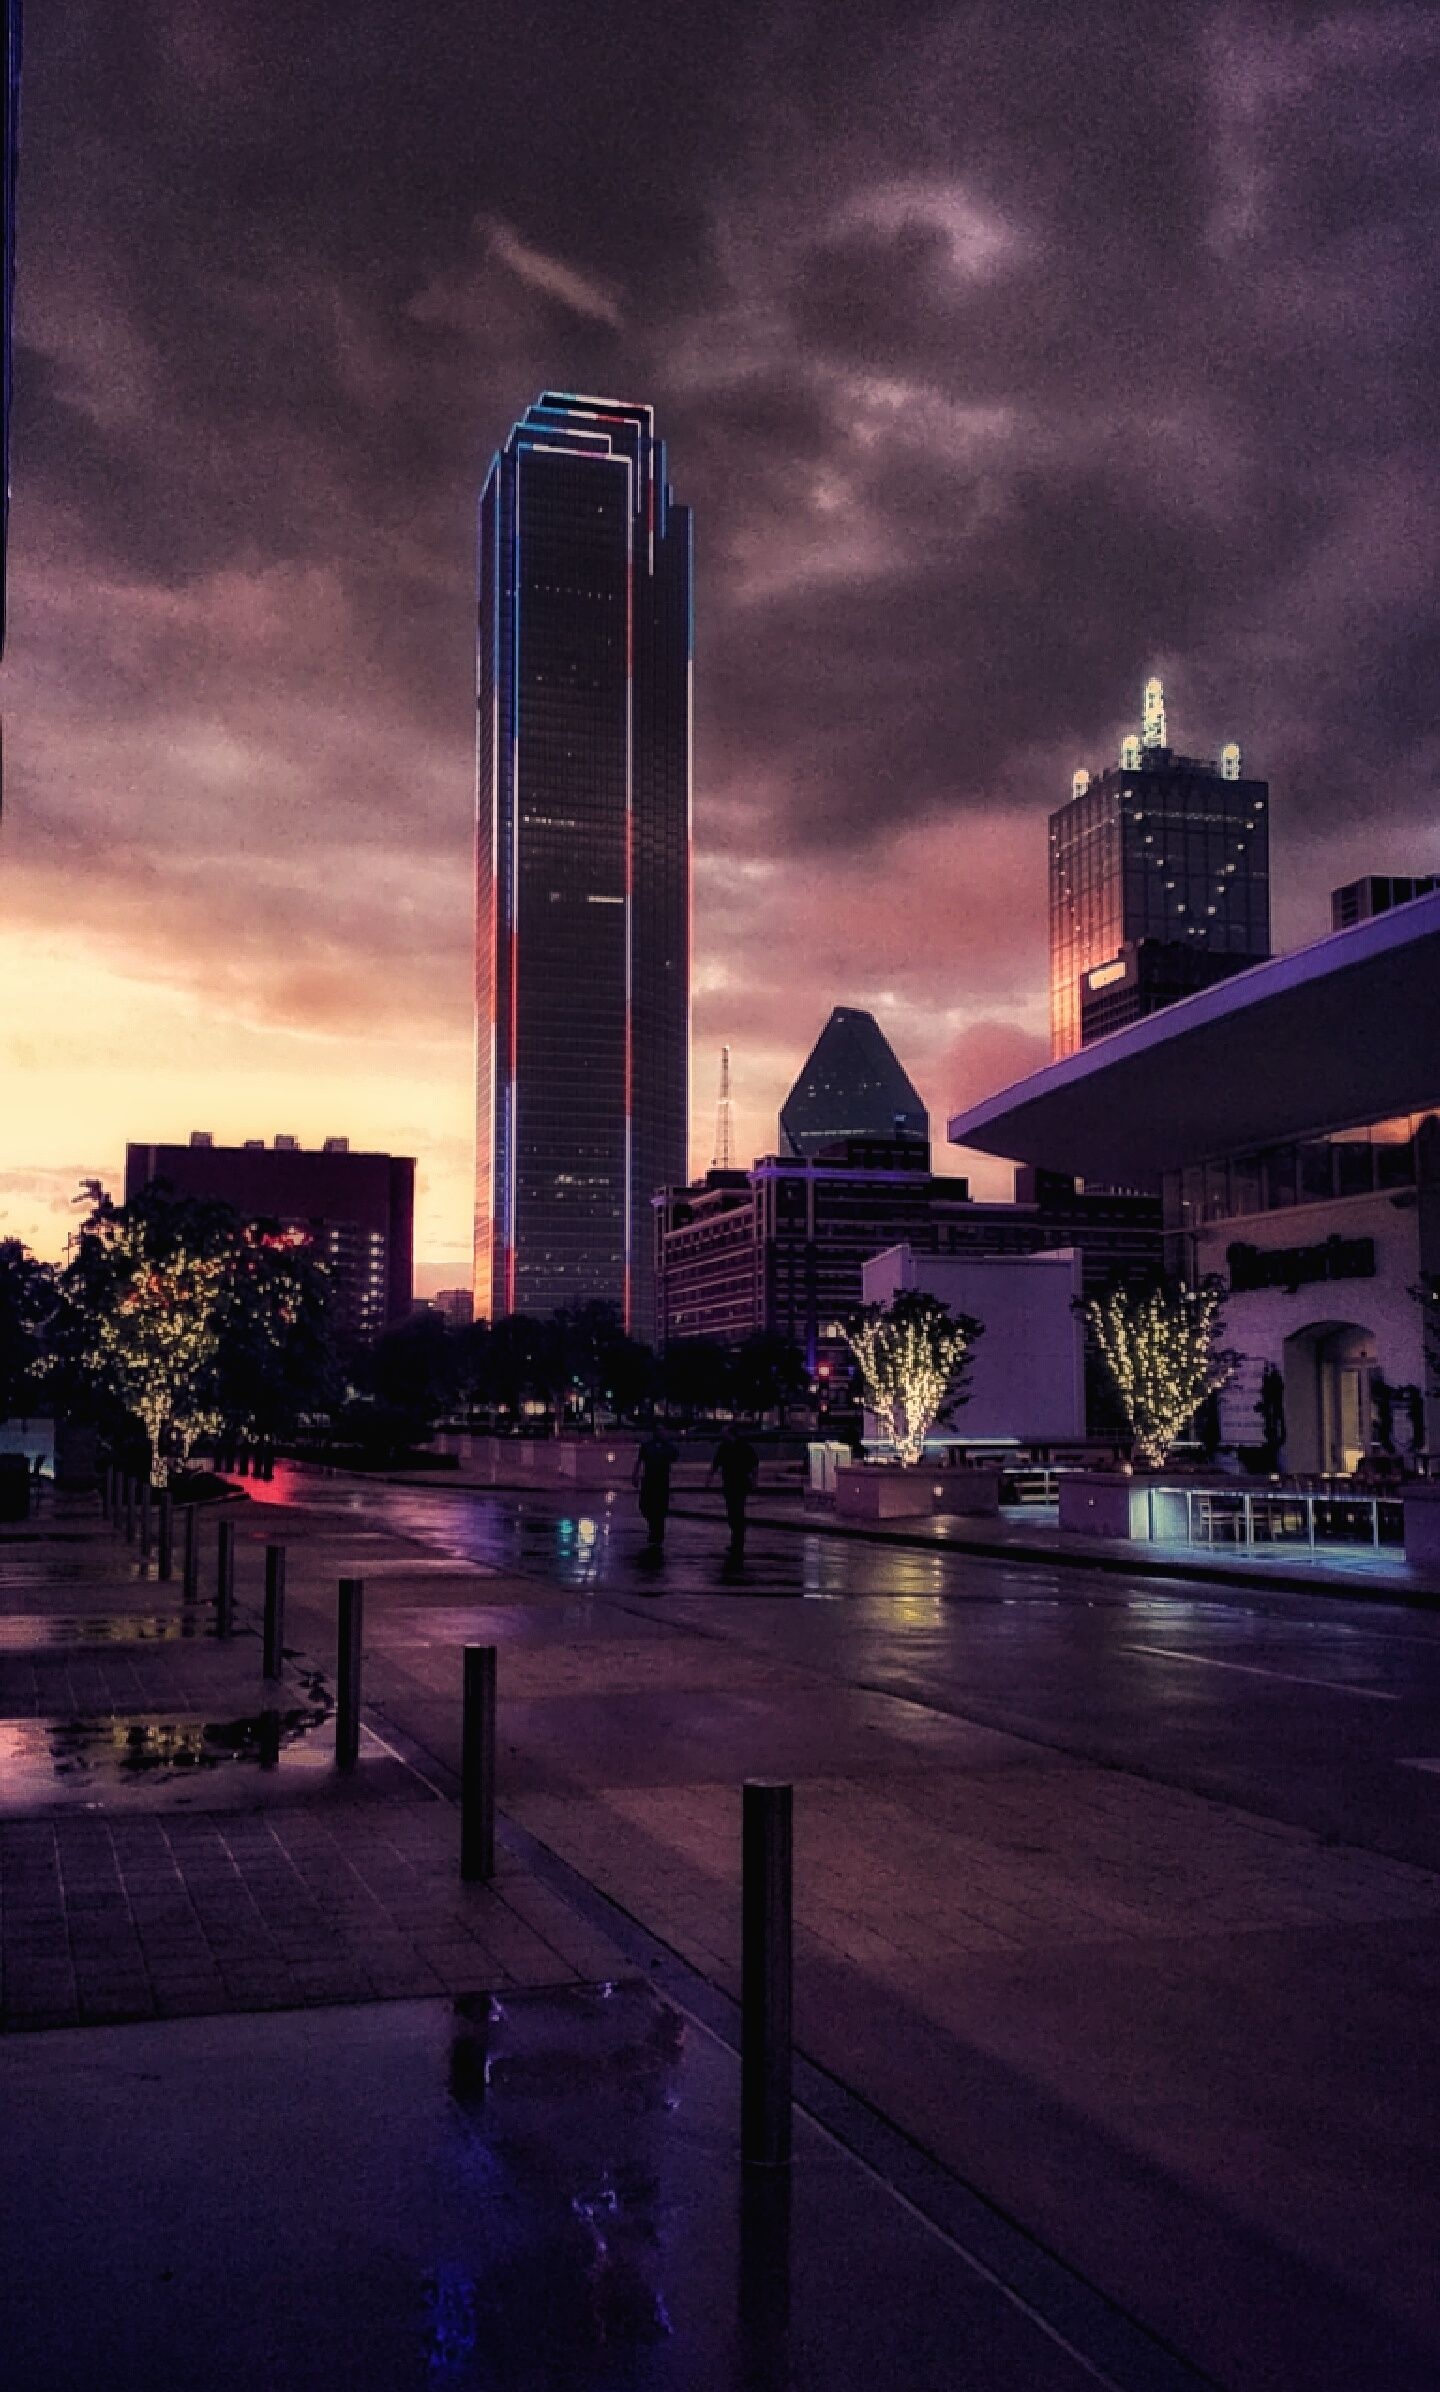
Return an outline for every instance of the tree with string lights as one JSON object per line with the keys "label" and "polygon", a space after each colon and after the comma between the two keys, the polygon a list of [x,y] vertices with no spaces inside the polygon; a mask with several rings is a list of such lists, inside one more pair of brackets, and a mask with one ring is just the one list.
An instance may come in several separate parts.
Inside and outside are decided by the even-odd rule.
{"label": "tree with string lights", "polygon": [[934,1426],[949,1421],[967,1399],[974,1348],[984,1329],[980,1321],[921,1291],[904,1290],[886,1306],[869,1306],[847,1338],[861,1372],[865,1406],[879,1418],[902,1463],[915,1464],[921,1460],[927,1435]]}
{"label": "tree with string lights", "polygon": [[1218,1348],[1224,1285],[1212,1276],[1193,1289],[1179,1281],[1161,1280],[1140,1290],[1120,1284],[1081,1304],[1102,1362],[1114,1386],[1131,1433],[1133,1457],[1146,1468],[1162,1468],[1171,1449],[1210,1395],[1219,1393],[1235,1375],[1239,1358]]}
{"label": "tree with string lights", "polygon": [[81,1192],[90,1205],[59,1283],[63,1306],[52,1355],[52,1381],[67,1410],[96,1420],[110,1436],[143,1432],[155,1483],[162,1484],[206,1437],[281,1433],[328,1392],[332,1366],[326,1311],[328,1276],[305,1234],[242,1220],[227,1206],[148,1189],[121,1208],[93,1182]]}

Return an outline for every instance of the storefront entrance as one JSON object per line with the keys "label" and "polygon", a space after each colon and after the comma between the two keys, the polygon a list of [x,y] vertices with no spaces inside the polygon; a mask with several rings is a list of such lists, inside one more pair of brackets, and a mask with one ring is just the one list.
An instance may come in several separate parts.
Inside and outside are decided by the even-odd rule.
{"label": "storefront entrance", "polygon": [[1370,1447],[1372,1436],[1371,1379],[1378,1359],[1375,1332],[1353,1323],[1320,1322],[1311,1324],[1285,1341],[1284,1354],[1286,1420],[1285,1467],[1294,1473],[1346,1473],[1353,1471]]}

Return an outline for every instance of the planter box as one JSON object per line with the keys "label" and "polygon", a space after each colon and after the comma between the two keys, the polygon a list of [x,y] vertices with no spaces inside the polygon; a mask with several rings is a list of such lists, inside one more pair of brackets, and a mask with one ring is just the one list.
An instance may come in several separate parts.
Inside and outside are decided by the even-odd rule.
{"label": "planter box", "polygon": [[835,1477],[836,1517],[862,1522],[931,1515],[933,1510],[933,1473],[922,1469],[851,1466],[838,1467]]}
{"label": "planter box", "polygon": [[537,1467],[536,1476],[562,1485],[591,1488],[612,1488],[629,1484],[633,1473],[637,1443],[633,1440],[597,1438],[588,1440],[560,1441],[537,1448],[549,1464],[549,1468]]}
{"label": "planter box", "polygon": [[1130,1540],[1149,1541],[1152,1535],[1149,1481],[1111,1474],[1080,1471],[1062,1475],[1059,1485],[1058,1526],[1064,1532]]}
{"label": "planter box", "polygon": [[842,1464],[835,1472],[836,1517],[861,1522],[948,1515],[997,1514],[999,1505],[999,1473],[989,1469],[936,1471],[933,1466],[875,1467]]}
{"label": "planter box", "polygon": [[997,1516],[1000,1508],[1000,1473],[998,1468],[978,1467],[942,1471],[933,1481],[934,1487],[942,1491],[934,1496],[933,1509],[938,1516]]}

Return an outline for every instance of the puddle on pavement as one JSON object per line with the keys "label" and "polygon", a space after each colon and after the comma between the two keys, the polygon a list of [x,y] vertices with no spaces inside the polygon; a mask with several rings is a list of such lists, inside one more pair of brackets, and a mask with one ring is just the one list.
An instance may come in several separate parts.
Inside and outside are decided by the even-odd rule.
{"label": "puddle on pavement", "polygon": [[329,1763],[331,1739],[310,1741],[331,1719],[331,1706],[320,1679],[309,1681],[304,1702],[290,1702],[224,1722],[183,1715],[126,1715],[0,1721],[0,1783],[8,1808],[27,1799],[51,1798],[60,1788],[102,1796],[106,1788],[142,1780],[163,1784],[222,1770],[235,1763],[283,1770]]}
{"label": "puddle on pavement", "polygon": [[112,1613],[59,1616],[35,1615],[7,1615],[0,1618],[0,1652],[32,1650],[55,1646],[80,1647],[133,1643],[158,1643],[195,1640],[215,1635],[213,1607],[208,1604],[166,1614]]}
{"label": "puddle on pavement", "polygon": [[424,2285],[429,2364],[441,2374],[467,2349],[509,2341],[514,2328],[533,2334],[534,2292],[543,2280],[548,2357],[588,2376],[596,2360],[663,2345],[673,2332],[666,2282],[675,2187],[667,2182],[666,2122],[680,2107],[689,2026],[642,1984],[622,1981],[507,1996],[477,1996],[456,2004],[449,2089],[463,2124],[463,2165],[489,2200],[500,2196],[513,2217],[513,2235],[493,2234],[488,2267],[440,2269]]}

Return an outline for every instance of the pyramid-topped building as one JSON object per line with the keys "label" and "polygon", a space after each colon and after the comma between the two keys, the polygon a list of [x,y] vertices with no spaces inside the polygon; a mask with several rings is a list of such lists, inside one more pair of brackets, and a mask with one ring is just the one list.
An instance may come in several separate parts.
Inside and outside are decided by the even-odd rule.
{"label": "pyramid-topped building", "polygon": [[837,1006],[832,1013],[778,1115],[782,1154],[809,1161],[840,1141],[913,1139],[929,1147],[928,1111],[872,1014],[861,1009]]}

